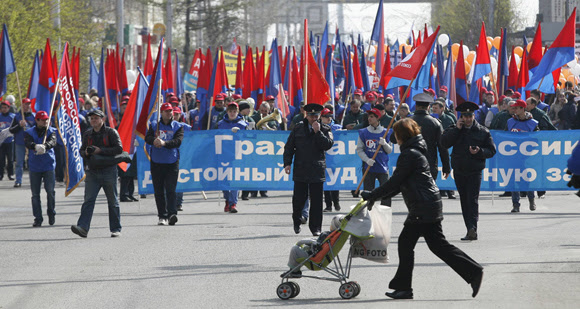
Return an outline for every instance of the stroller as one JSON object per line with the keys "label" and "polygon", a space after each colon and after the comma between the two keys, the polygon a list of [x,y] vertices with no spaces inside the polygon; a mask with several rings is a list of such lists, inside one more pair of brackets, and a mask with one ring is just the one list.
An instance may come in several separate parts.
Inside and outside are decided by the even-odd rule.
{"label": "stroller", "polygon": [[[322,242],[318,242],[312,241],[311,252],[307,257],[301,258],[297,258],[298,265],[285,272],[281,275],[282,283],[278,286],[276,291],[279,298],[285,300],[296,297],[300,292],[300,288],[298,284],[288,279],[309,278],[340,282],[339,295],[344,299],[349,299],[355,297],[360,293],[361,289],[360,285],[355,281],[348,281],[350,274],[354,252],[353,247],[363,241],[374,237],[371,233],[371,222],[369,216],[362,218],[363,210],[367,208],[367,201],[361,200],[345,217],[340,220],[339,227],[326,236]],[[338,254],[347,241],[351,235],[351,245],[344,268]],[[314,271],[323,270],[333,277],[327,277],[304,275],[299,271],[302,266]]]}

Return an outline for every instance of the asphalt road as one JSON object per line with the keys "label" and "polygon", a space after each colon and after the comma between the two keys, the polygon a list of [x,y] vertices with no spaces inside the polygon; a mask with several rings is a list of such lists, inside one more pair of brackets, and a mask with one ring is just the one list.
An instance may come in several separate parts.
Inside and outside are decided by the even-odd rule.
{"label": "asphalt road", "polygon": [[[76,224],[85,189],[81,187],[65,199],[63,188],[57,188],[57,214],[55,226],[48,226],[46,217],[42,228],[32,228],[33,221],[28,182],[26,178],[23,187],[15,190],[9,181],[0,181],[0,308],[237,308],[283,306],[299,308],[376,308],[395,305],[404,308],[577,308],[580,300],[580,223],[580,199],[571,192],[548,192],[546,199],[537,200],[538,209],[532,212],[527,209],[527,201],[523,199],[522,213],[510,214],[511,198],[492,198],[491,193],[482,193],[480,200],[479,241],[463,242],[458,239],[466,234],[458,200],[444,200],[444,231],[448,239],[484,266],[483,285],[476,299],[471,298],[471,288],[445,264],[430,252],[422,239],[417,246],[413,285],[415,300],[390,300],[384,294],[398,264],[397,238],[406,215],[406,209],[400,197],[394,199],[392,237],[389,250],[390,264],[379,264],[360,259],[354,259],[351,278],[361,285],[361,294],[352,300],[342,300],[338,293],[339,283],[304,278],[293,280],[301,286],[300,296],[287,301],[280,300],[276,295],[281,273],[287,269],[288,254],[294,242],[310,236],[305,228],[300,236],[293,233],[291,221],[291,192],[269,192],[271,197],[240,201],[238,214],[224,213],[221,192],[206,192],[209,200],[204,200],[200,193],[186,193],[184,211],[179,213],[179,222],[174,226],[158,226],[153,195],[138,202],[121,204],[123,230],[121,238],[110,238],[106,202],[103,192],[99,197],[88,238],[82,239],[70,232],[70,224]],[[343,210],[357,202],[348,192],[340,192]],[[328,226],[334,212],[324,217],[324,227]],[[344,259],[348,250],[347,244],[340,253]],[[303,274],[314,274],[305,269]]]}

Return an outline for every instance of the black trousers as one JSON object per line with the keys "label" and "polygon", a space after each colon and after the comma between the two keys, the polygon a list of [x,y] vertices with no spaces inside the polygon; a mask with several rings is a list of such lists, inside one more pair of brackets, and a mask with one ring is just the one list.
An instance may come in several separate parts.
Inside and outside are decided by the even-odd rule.
{"label": "black trousers", "polygon": [[454,172],[456,186],[459,194],[463,217],[467,230],[473,228],[477,231],[477,225],[479,214],[478,207],[479,209],[478,201],[482,177],[482,173],[481,172],[473,174],[463,174]]}
{"label": "black trousers", "polygon": [[176,198],[176,188],[179,170],[179,160],[174,163],[170,164],[164,164],[151,162],[151,174],[154,190],[154,195],[156,204],[158,211],[158,218],[168,219],[172,215],[177,215]]}
{"label": "black trousers", "polygon": [[[364,190],[373,191],[371,190],[375,189],[376,180],[378,180],[380,185],[388,181],[389,177],[389,173],[380,173],[368,172],[366,177],[365,178],[363,183],[364,187]],[[391,206],[391,198],[385,198],[381,199],[381,205],[390,206]]]}
{"label": "black trousers", "polygon": [[0,144],[0,177],[1,179],[4,175],[4,170],[6,167],[7,174],[10,178],[14,175],[13,154],[13,148],[14,142],[9,142],[11,143],[4,143]]}
{"label": "black trousers", "polygon": [[66,161],[66,152],[65,147],[66,146],[57,144],[55,148],[55,158],[56,162],[55,173],[55,178],[56,182],[63,182],[64,180],[65,169]]}
{"label": "black trousers", "polygon": [[309,228],[312,232],[321,231],[322,224],[323,204],[323,182],[314,183],[294,182],[294,188],[292,201],[293,207],[293,212],[292,217],[294,226],[299,226],[301,223],[302,211],[309,196],[310,198],[309,221]]}
{"label": "black trousers", "polygon": [[123,176],[121,177],[120,178],[120,198],[128,198],[133,196],[134,192],[134,181],[133,177],[127,177]]}
{"label": "black trousers", "polygon": [[324,191],[324,200],[326,207],[327,208],[331,209],[334,202],[334,204],[336,208],[339,204],[339,191],[335,190],[337,191]]}
{"label": "black trousers", "polygon": [[451,244],[446,240],[442,230],[441,222],[428,223],[405,224],[403,229],[398,239],[398,245],[399,265],[396,274],[389,284],[389,288],[397,290],[412,290],[412,276],[414,265],[414,249],[419,237],[423,236],[430,250],[448,265],[468,283],[471,283],[474,277],[482,272],[483,267],[458,248]]}

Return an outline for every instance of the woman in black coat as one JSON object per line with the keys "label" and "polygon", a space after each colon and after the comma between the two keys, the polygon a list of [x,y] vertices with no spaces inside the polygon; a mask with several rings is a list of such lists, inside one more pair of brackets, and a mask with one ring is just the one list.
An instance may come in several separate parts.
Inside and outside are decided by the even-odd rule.
{"label": "woman in black coat", "polygon": [[396,164],[396,168],[391,178],[385,183],[371,192],[365,191],[361,194],[362,198],[369,201],[371,210],[373,201],[387,197],[392,197],[401,192],[409,212],[398,240],[399,268],[388,286],[395,291],[385,293],[389,297],[397,299],[413,299],[412,280],[412,273],[414,265],[414,248],[418,240],[422,235],[431,251],[456,271],[467,283],[471,284],[473,290],[472,297],[477,296],[483,275],[483,267],[476,262],[459,249],[448,242],[443,234],[441,223],[443,219],[440,193],[430,173],[430,167],[426,158],[427,146],[420,133],[421,129],[414,120],[408,118],[398,121],[393,128],[397,141],[400,146],[401,152]]}

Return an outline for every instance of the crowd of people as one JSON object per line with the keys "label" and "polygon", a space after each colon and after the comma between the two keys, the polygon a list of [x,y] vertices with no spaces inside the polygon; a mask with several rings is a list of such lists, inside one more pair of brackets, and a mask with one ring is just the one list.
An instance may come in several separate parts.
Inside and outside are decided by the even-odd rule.
{"label": "crowd of people", "polygon": [[[412,98],[416,105],[412,111],[406,103],[399,104],[392,95],[373,91],[356,90],[347,104],[342,103],[338,92],[334,102],[312,109],[312,104],[302,104],[300,108],[289,105],[290,113],[283,115],[273,96],[264,96],[259,105],[251,98],[244,99],[239,94],[221,93],[214,97],[215,104],[209,113],[200,113],[200,102],[195,97],[195,93],[187,92],[180,98],[171,93],[164,93],[164,102],[151,118],[146,138],[159,220],[158,225],[175,225],[178,212],[183,209],[183,193],[176,192],[180,156],[179,149],[185,131],[214,129],[247,130],[290,130],[291,141],[302,135],[304,127],[329,137],[323,151],[332,145],[332,132],[339,130],[358,130],[357,153],[364,171],[369,169],[363,185],[364,190],[374,190],[375,180],[384,185],[389,179],[388,159],[397,138],[386,128],[408,117],[418,123],[426,144],[431,177],[436,180],[440,163],[444,179],[453,169],[467,231],[466,240],[477,240],[478,200],[481,172],[485,165],[485,160],[495,154],[495,147],[488,130],[503,130],[515,132],[580,129],[580,114],[577,107],[580,95],[568,81],[564,89],[553,95],[545,95],[535,90],[523,101],[520,93],[508,89],[500,96],[490,90],[481,94],[481,106],[468,102],[456,106],[448,97],[448,89],[443,85],[437,93],[432,89],[428,89]],[[0,146],[0,181],[6,175],[16,188],[21,187],[23,171],[28,168],[33,199],[34,227],[41,226],[43,221],[40,203],[40,189],[43,179],[48,198],[48,212],[49,224],[55,224],[54,186],[64,186],[65,174],[65,149],[61,138],[55,129],[56,120],[54,114],[33,113],[28,98],[23,99],[17,111],[13,96],[8,96],[8,100],[0,102],[0,129],[8,128],[13,137],[6,138]],[[121,232],[119,202],[139,201],[135,195],[136,157],[127,171],[114,166],[95,166],[91,162],[93,156],[115,156],[123,152],[116,129],[110,127],[103,111],[101,100],[94,89],[78,98],[80,124],[83,137],[81,153],[85,160],[87,174],[85,199],[78,224],[72,227],[72,231],[86,238],[88,232],[95,199],[100,189],[104,190],[108,200],[112,236],[119,236]],[[301,224],[312,222],[310,229],[313,234],[320,233],[321,213],[341,210],[338,191],[323,190],[324,175],[310,175],[298,181],[302,168],[296,164],[297,156],[294,160],[295,191],[293,220],[295,232],[299,233]],[[512,196],[512,212],[520,212],[520,197],[527,196],[530,211],[536,209],[535,192],[506,192],[500,196]],[[237,213],[239,192],[235,190],[224,191],[225,212]],[[122,121],[131,93],[130,90],[121,96],[118,111],[115,115],[117,125]],[[267,191],[241,191],[241,201],[259,196],[267,197]],[[442,196],[455,199],[455,191],[441,191]],[[384,196],[380,204],[391,205],[390,197]],[[299,156],[301,146],[296,146],[292,155]],[[543,198],[546,192],[537,192],[538,197]],[[297,188],[297,183],[304,183],[304,187]],[[450,155],[447,149],[453,146],[453,151]],[[352,191],[355,198],[359,192]]]}

